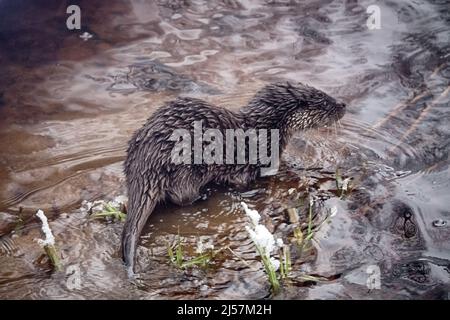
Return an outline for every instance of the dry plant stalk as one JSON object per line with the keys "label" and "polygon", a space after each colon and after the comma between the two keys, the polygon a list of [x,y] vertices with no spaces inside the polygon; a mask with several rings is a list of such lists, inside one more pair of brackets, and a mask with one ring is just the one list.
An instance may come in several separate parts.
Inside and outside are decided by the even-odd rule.
{"label": "dry plant stalk", "polygon": [[43,239],[38,239],[38,243],[43,247],[53,266],[54,266],[55,270],[60,271],[62,267],[61,266],[60,258],[55,246],[55,240],[49,225],[47,218],[42,210],[37,210],[36,216],[41,220],[42,224],[42,231],[46,237]]}

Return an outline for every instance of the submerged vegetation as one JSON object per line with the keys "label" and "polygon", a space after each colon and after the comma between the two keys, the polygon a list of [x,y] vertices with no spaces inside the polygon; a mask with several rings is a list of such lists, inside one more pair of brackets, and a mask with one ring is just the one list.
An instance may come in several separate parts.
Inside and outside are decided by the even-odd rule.
{"label": "submerged vegetation", "polygon": [[107,221],[113,221],[124,222],[126,218],[126,208],[125,204],[127,198],[119,196],[108,202],[101,200],[97,200],[93,202],[84,202],[85,209],[87,210],[91,219],[104,219]]}
{"label": "submerged vegetation", "polygon": [[[255,210],[249,209],[247,205],[242,202],[241,204],[252,223],[252,227],[246,226],[247,231],[251,238],[261,259],[273,293],[276,294],[280,291],[280,281],[289,278],[292,268],[292,264],[290,251],[291,249],[288,244],[284,244],[281,238],[275,239],[274,235],[263,225],[259,224],[260,214]],[[337,214],[337,207],[329,209],[325,219],[316,226],[313,226],[313,212],[315,201],[310,195],[307,218],[307,225],[304,233],[298,225],[294,227],[293,232],[295,245],[300,249],[300,253],[309,248],[308,246],[318,230],[331,217]],[[302,275],[298,278],[303,281],[317,281],[326,280],[325,278],[309,275]],[[294,221],[298,222],[298,216],[294,215],[292,210],[290,210],[290,219]],[[278,248],[278,260],[272,254],[273,250]]]}
{"label": "submerged vegetation", "polygon": [[[319,229],[332,217],[338,212],[336,206],[322,210],[323,218],[317,221],[319,209],[323,208],[321,204],[323,197],[312,194],[308,191],[304,192],[300,198],[295,187],[288,190],[289,195],[297,196],[297,203],[292,207],[287,209],[288,219],[291,226],[291,236],[287,235],[286,242],[269,231],[267,227],[261,223],[261,216],[258,211],[250,208],[245,202],[240,202],[249,222],[244,228],[255,247],[255,251],[260,258],[272,292],[275,295],[279,293],[284,285],[289,284],[293,280],[307,282],[327,281],[328,279],[324,277],[299,272],[298,267],[294,267],[291,254],[295,251],[294,262],[301,258],[304,253],[308,253],[313,247],[312,243]],[[167,243],[167,254],[170,264],[181,270],[185,270],[196,267],[207,268],[213,265],[219,253],[227,251],[237,258],[247,266],[251,268],[251,264],[228,246],[215,250],[212,244],[205,245],[200,238],[197,242],[197,247],[188,246],[178,230],[175,240],[171,243]],[[126,218],[126,197],[117,197],[110,201],[97,200],[93,202],[83,202],[83,209],[87,212],[90,219],[101,219],[110,222],[123,222]],[[336,193],[339,199],[343,199],[351,191],[350,178],[343,179],[338,168],[335,175]],[[56,250],[51,245],[45,249],[55,269],[59,269],[60,265]]]}
{"label": "submerged vegetation", "polygon": [[[316,275],[307,274],[299,268],[300,259],[308,258],[313,247],[313,241],[320,228],[333,217],[337,214],[337,207],[332,205],[323,206],[324,197],[320,194],[312,194],[309,189],[305,192],[299,192],[294,188],[290,188],[287,193],[295,200],[292,207],[287,210],[290,233],[283,233],[284,240],[270,231],[261,221],[262,217],[258,211],[249,207],[245,202],[240,202],[248,221],[245,229],[255,248],[255,252],[259,257],[272,292],[275,295],[279,294],[283,287],[295,281],[312,282],[327,281],[327,278]],[[256,271],[248,259],[241,256],[228,246],[215,249],[212,243],[205,243],[200,236],[196,247],[188,245],[178,230],[175,240],[167,244],[167,254],[170,264],[181,270],[186,270],[197,267],[202,268],[209,268],[223,257],[218,258],[219,253],[229,252],[248,267]],[[82,208],[89,219],[100,219],[109,222],[123,222],[126,218],[126,197],[117,197],[110,201],[98,200],[91,202],[84,201]],[[45,215],[40,209],[36,215],[42,220],[42,230],[46,238],[38,240],[44,249],[54,269],[58,271],[62,269],[59,253],[55,245],[55,240],[49,226]],[[337,195],[340,200],[347,195],[350,190],[349,184],[350,178],[342,179],[338,169],[336,169],[336,179]]]}
{"label": "submerged vegetation", "polygon": [[336,187],[338,196],[342,199],[352,190],[352,186],[351,188],[350,183],[351,178],[348,177],[343,179],[340,173],[339,167],[338,169],[337,167],[335,175],[336,177]]}
{"label": "submerged vegetation", "polygon": [[[292,250],[297,249],[295,258],[299,259],[303,253],[312,249],[312,241],[315,237],[319,229],[334,216],[337,214],[337,207],[325,208],[323,212],[325,217],[315,222],[317,215],[315,215],[316,203],[320,201],[310,194],[306,194],[310,201],[301,201],[307,205],[304,222],[300,225],[300,220],[296,209],[301,209],[301,207],[288,209],[288,213],[293,232],[286,242],[269,231],[267,227],[261,223],[261,214],[256,210],[249,208],[245,202],[240,203],[249,221],[245,228],[248,235],[254,244],[256,253],[260,258],[271,289],[272,293],[276,295],[281,291],[283,285],[293,280],[308,281],[315,282],[328,280],[327,278],[309,274],[299,273],[299,270],[293,270],[293,264],[291,254]],[[228,251],[235,256],[248,267],[252,268],[249,263],[232,249],[228,247],[220,248],[214,251],[214,246],[205,247],[199,239],[194,255],[192,248],[188,248],[179,231],[173,244],[167,243],[167,252],[170,263],[180,269],[185,269],[193,267],[207,267],[211,265],[219,252]]]}
{"label": "submerged vegetation", "polygon": [[[295,188],[290,188],[287,193],[297,199],[293,207],[287,209],[288,220],[291,226],[291,235],[287,235],[286,242],[269,231],[267,227],[261,223],[261,216],[258,211],[250,208],[244,201],[240,203],[249,221],[245,228],[248,235],[255,247],[255,251],[260,258],[272,292],[275,295],[279,293],[284,285],[289,284],[292,280],[306,282],[328,281],[325,277],[303,273],[298,270],[298,259],[301,259],[304,253],[308,253],[313,247],[313,241],[320,228],[332,217],[336,215],[338,210],[336,206],[323,208],[323,196],[311,194],[309,190],[300,194]],[[196,249],[187,244],[178,230],[175,240],[171,243],[167,243],[167,254],[170,264],[181,270],[185,270],[196,267],[207,268],[213,265],[219,253],[227,251],[244,263],[248,267],[252,268],[248,261],[242,257],[228,246],[215,250],[212,244],[205,245],[199,237]],[[126,201],[120,197],[108,202],[99,200],[85,203],[85,207],[91,219],[104,219],[109,222],[116,221],[121,222],[126,219]],[[335,180],[337,198],[342,199],[351,192],[350,178],[343,179],[338,168],[336,169]],[[297,262],[297,267],[293,266],[292,256]]]}
{"label": "submerged vegetation", "polygon": [[215,251],[213,246],[206,248],[203,247],[203,242],[199,241],[196,252],[198,254],[192,258],[188,259],[184,245],[179,233],[178,234],[174,245],[167,244],[167,249],[169,261],[177,267],[183,269],[191,267],[196,266],[206,267],[211,261],[217,253],[222,250]]}
{"label": "submerged vegetation", "polygon": [[126,218],[126,214],[119,209],[112,206],[111,204],[105,203],[103,211],[92,213],[90,217],[93,219],[100,219],[104,218],[106,219],[111,218],[116,221],[124,222]]}

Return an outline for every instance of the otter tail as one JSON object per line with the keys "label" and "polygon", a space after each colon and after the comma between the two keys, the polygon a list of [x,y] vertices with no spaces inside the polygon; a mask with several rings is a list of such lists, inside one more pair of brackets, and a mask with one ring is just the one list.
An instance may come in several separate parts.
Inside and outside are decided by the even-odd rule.
{"label": "otter tail", "polygon": [[126,222],[123,229],[121,244],[122,258],[127,268],[129,275],[132,276],[134,272],[135,255],[139,237],[146,222],[159,200],[159,192],[153,192],[150,194],[143,191],[143,186],[139,186],[136,188],[130,188],[132,194],[129,194],[129,198]]}

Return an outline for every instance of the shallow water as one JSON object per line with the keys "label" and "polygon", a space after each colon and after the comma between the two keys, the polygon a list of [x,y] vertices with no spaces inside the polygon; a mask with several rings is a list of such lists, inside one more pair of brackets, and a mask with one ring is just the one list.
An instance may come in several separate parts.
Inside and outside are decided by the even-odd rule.
{"label": "shallow water", "polygon": [[[293,251],[293,274],[277,298],[313,299],[450,298],[450,214],[448,195],[450,191],[449,144],[450,15],[446,1],[378,1],[381,11],[381,30],[368,30],[366,10],[372,1],[128,1],[79,1],[82,12],[82,31],[70,31],[65,28],[66,1],[0,1],[0,215],[0,298],[52,298],[100,299],[139,298],[272,298],[263,269],[243,226],[247,223],[239,204],[242,199],[261,212],[268,227],[288,243],[293,233],[284,209],[296,206],[308,192],[318,198],[316,222],[321,220],[326,206],[336,205],[339,213],[319,229],[313,241],[314,248],[301,257]],[[240,107],[265,83],[280,80],[300,81],[315,86],[346,102],[349,108],[339,127],[296,135],[286,151],[284,165],[276,176],[261,179],[246,191],[212,187],[202,200],[189,207],[160,206],[150,218],[139,248],[140,282],[129,283],[118,253],[122,224],[88,220],[87,213],[80,209],[82,200],[110,199],[125,192],[122,164],[127,140],[159,105],[180,95],[193,96],[233,109]],[[168,263],[166,243],[175,240],[178,230],[191,254],[199,237],[219,248],[229,246],[240,258],[224,250],[209,268],[178,269]],[[62,256],[63,272],[53,272],[35,239],[40,237],[39,222],[33,215],[39,207],[47,213]],[[340,200],[335,185],[336,167],[344,177],[352,177],[352,191]],[[381,289],[367,290],[368,269],[379,269]],[[301,281],[303,273],[328,278],[320,282]],[[85,30],[94,36],[86,41],[79,37]],[[301,220],[305,220],[306,210],[300,205]],[[287,191],[292,188],[299,190],[292,195]]]}

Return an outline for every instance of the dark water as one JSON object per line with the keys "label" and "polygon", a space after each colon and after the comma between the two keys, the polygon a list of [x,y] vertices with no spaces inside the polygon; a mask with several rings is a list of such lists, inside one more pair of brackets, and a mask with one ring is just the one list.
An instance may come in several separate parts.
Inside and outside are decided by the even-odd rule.
{"label": "dark water", "polygon": [[[238,203],[243,200],[260,210],[268,227],[288,243],[293,234],[284,210],[299,203],[288,190],[295,187],[300,198],[309,193],[320,199],[316,220],[322,218],[324,206],[337,205],[339,213],[319,229],[308,254],[300,257],[293,252],[293,274],[278,298],[315,299],[378,299],[421,298],[448,299],[450,290],[450,190],[449,145],[450,14],[448,1],[377,1],[381,11],[381,30],[369,30],[366,25],[368,1],[180,1],[0,1],[0,298],[98,298],[265,298],[271,296],[263,269],[244,228],[246,219]],[[296,135],[286,152],[284,165],[277,176],[259,180],[249,191],[212,190],[205,199],[190,207],[162,206],[153,214],[142,237],[138,264],[142,271],[139,286],[128,281],[118,253],[121,224],[89,220],[80,208],[82,200],[107,199],[125,193],[122,163],[126,143],[130,136],[161,103],[181,95],[193,96],[234,109],[243,105],[265,83],[282,79],[309,83],[348,103],[348,110],[341,127]],[[178,230],[192,253],[199,237],[214,244],[216,248],[230,246],[246,263],[232,254],[222,253],[208,269],[197,268],[181,271],[169,264],[165,242],[174,240]],[[33,216],[39,207],[47,213],[62,256],[63,272],[53,272],[35,239],[41,237],[38,220]],[[82,31],[68,31],[65,26],[67,5],[79,3],[82,14]],[[335,186],[336,167],[344,177],[351,177],[352,192],[340,201]],[[381,289],[367,290],[368,268],[379,268]],[[300,281],[303,273],[328,278],[319,282]],[[86,41],[79,37],[85,30],[94,36]]]}

